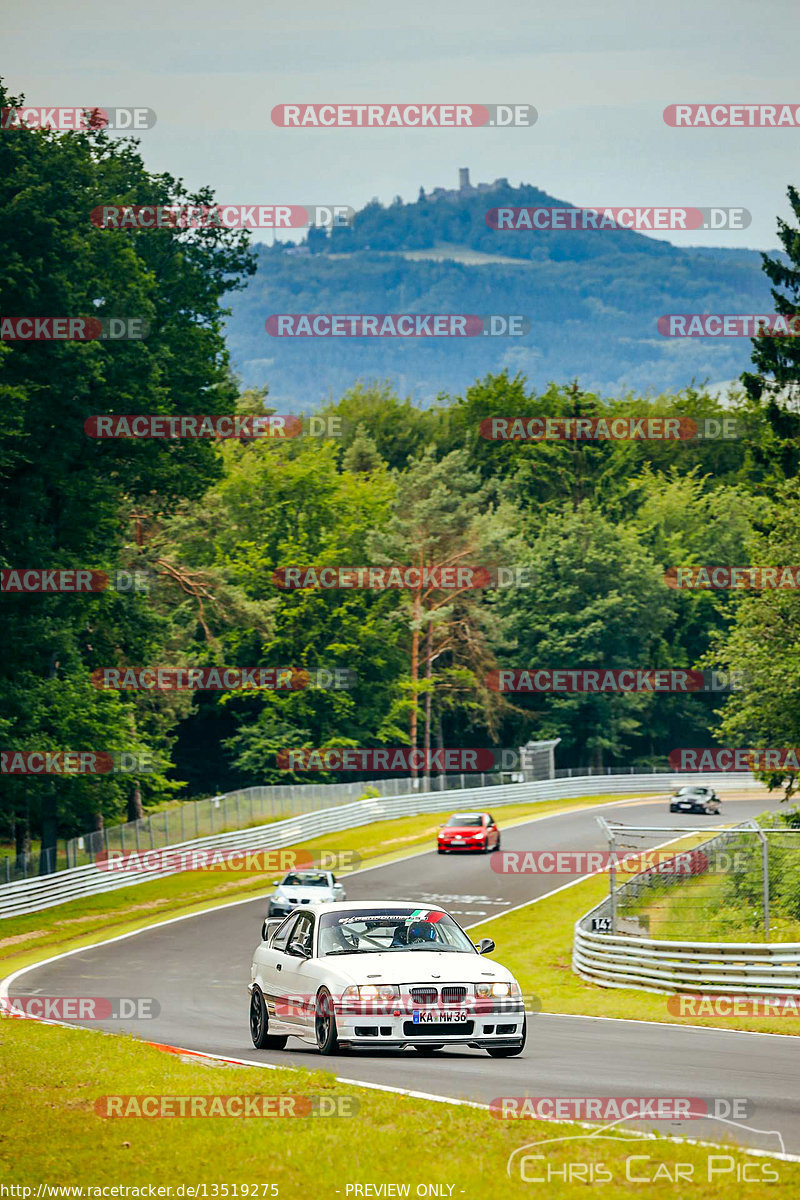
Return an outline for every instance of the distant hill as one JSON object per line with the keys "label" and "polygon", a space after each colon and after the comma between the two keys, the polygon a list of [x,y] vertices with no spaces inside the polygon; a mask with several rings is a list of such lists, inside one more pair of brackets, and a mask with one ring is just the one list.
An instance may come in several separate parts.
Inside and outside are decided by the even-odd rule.
{"label": "distant hill", "polygon": [[[358,212],[351,228],[311,232],[302,247],[285,244],[258,247],[259,269],[245,291],[232,295],[227,337],[235,367],[246,386],[269,384],[271,397],[299,408],[311,408],[360,379],[389,379],[401,394],[426,402],[441,392],[459,393],[477,377],[504,369],[525,374],[535,387],[577,378],[583,386],[612,395],[627,387],[640,391],[669,389],[695,381],[733,379],[749,364],[750,339],[667,339],[656,331],[657,317],[670,312],[772,312],[772,302],[758,251],[679,247],[626,230],[526,232],[495,231],[485,223],[488,208],[502,206],[573,207],[531,186],[512,187],[503,179],[491,185],[422,195],[415,203],[384,206],[374,201]],[[263,322],[274,313],[402,313],[518,313],[531,318],[532,330],[523,338],[418,339],[278,338],[267,335]]]}

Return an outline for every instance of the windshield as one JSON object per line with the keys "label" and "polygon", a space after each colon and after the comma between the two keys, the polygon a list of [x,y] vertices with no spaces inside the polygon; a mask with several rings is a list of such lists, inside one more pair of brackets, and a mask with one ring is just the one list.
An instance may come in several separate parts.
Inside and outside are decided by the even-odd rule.
{"label": "windshield", "polygon": [[318,886],[323,887],[328,887],[329,885],[327,874],[318,872],[290,872],[285,877],[282,882],[281,886],[287,887],[291,886],[312,887]]}
{"label": "windshield", "polygon": [[699,794],[705,794],[706,788],[686,786],[680,789],[678,793],[679,796],[687,796]]}
{"label": "windshield", "polygon": [[482,823],[482,814],[469,814],[467,815],[455,815],[450,817],[446,823],[446,827],[469,827],[480,826]]}
{"label": "windshield", "polygon": [[376,953],[403,951],[461,953],[476,953],[475,947],[451,917],[441,910],[409,907],[405,909],[346,910],[322,914],[319,923],[319,956],[339,954]]}

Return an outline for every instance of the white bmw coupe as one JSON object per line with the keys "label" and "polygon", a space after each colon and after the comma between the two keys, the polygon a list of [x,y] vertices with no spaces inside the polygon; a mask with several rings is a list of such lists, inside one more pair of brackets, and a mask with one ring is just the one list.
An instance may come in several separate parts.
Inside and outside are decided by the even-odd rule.
{"label": "white bmw coupe", "polygon": [[521,988],[508,970],[481,957],[495,948],[491,939],[483,939],[478,947],[445,910],[417,907],[407,902],[324,903],[293,912],[281,922],[265,922],[265,938],[253,954],[250,986],[250,1025],[253,1044],[259,1048],[283,1049],[290,1035],[315,1044],[324,1056],[349,1048],[412,1047],[424,1055],[451,1045],[484,1048],[492,1057],[509,1057],[522,1053],[526,1037],[526,1021]]}

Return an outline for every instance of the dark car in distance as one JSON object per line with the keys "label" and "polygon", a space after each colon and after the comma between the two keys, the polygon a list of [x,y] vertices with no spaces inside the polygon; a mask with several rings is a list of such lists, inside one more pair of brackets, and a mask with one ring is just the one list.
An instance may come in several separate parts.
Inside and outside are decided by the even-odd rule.
{"label": "dark car in distance", "polygon": [[670,804],[670,812],[682,812],[701,813],[709,815],[717,815],[720,810],[720,800],[713,788],[696,785],[689,785],[681,788],[675,793]]}

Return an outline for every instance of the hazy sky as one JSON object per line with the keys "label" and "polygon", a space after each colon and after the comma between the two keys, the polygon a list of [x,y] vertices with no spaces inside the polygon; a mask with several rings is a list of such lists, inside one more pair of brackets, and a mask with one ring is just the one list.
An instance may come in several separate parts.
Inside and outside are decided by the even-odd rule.
{"label": "hazy sky", "polygon": [[[420,187],[455,186],[459,166],[470,166],[473,183],[506,175],[512,183],[529,182],[572,204],[743,206],[753,214],[746,231],[667,235],[674,242],[774,248],[776,214],[788,218],[787,183],[800,184],[800,129],[673,129],[664,124],[662,110],[673,102],[751,102],[800,104],[800,4],[795,0],[678,0],[666,6],[637,0],[493,0],[375,2],[303,0],[296,6],[259,0],[110,3],[106,0],[29,0],[17,7],[5,0],[2,73],[8,87],[34,105],[142,105],[157,110],[158,125],[142,134],[142,151],[149,170],[169,170],[193,187],[209,183],[226,203],[337,203],[358,207],[376,195],[386,204],[397,194],[413,201]],[[299,130],[273,128],[269,113],[276,103],[301,102],[529,102],[539,110],[539,122],[529,129]]]}

